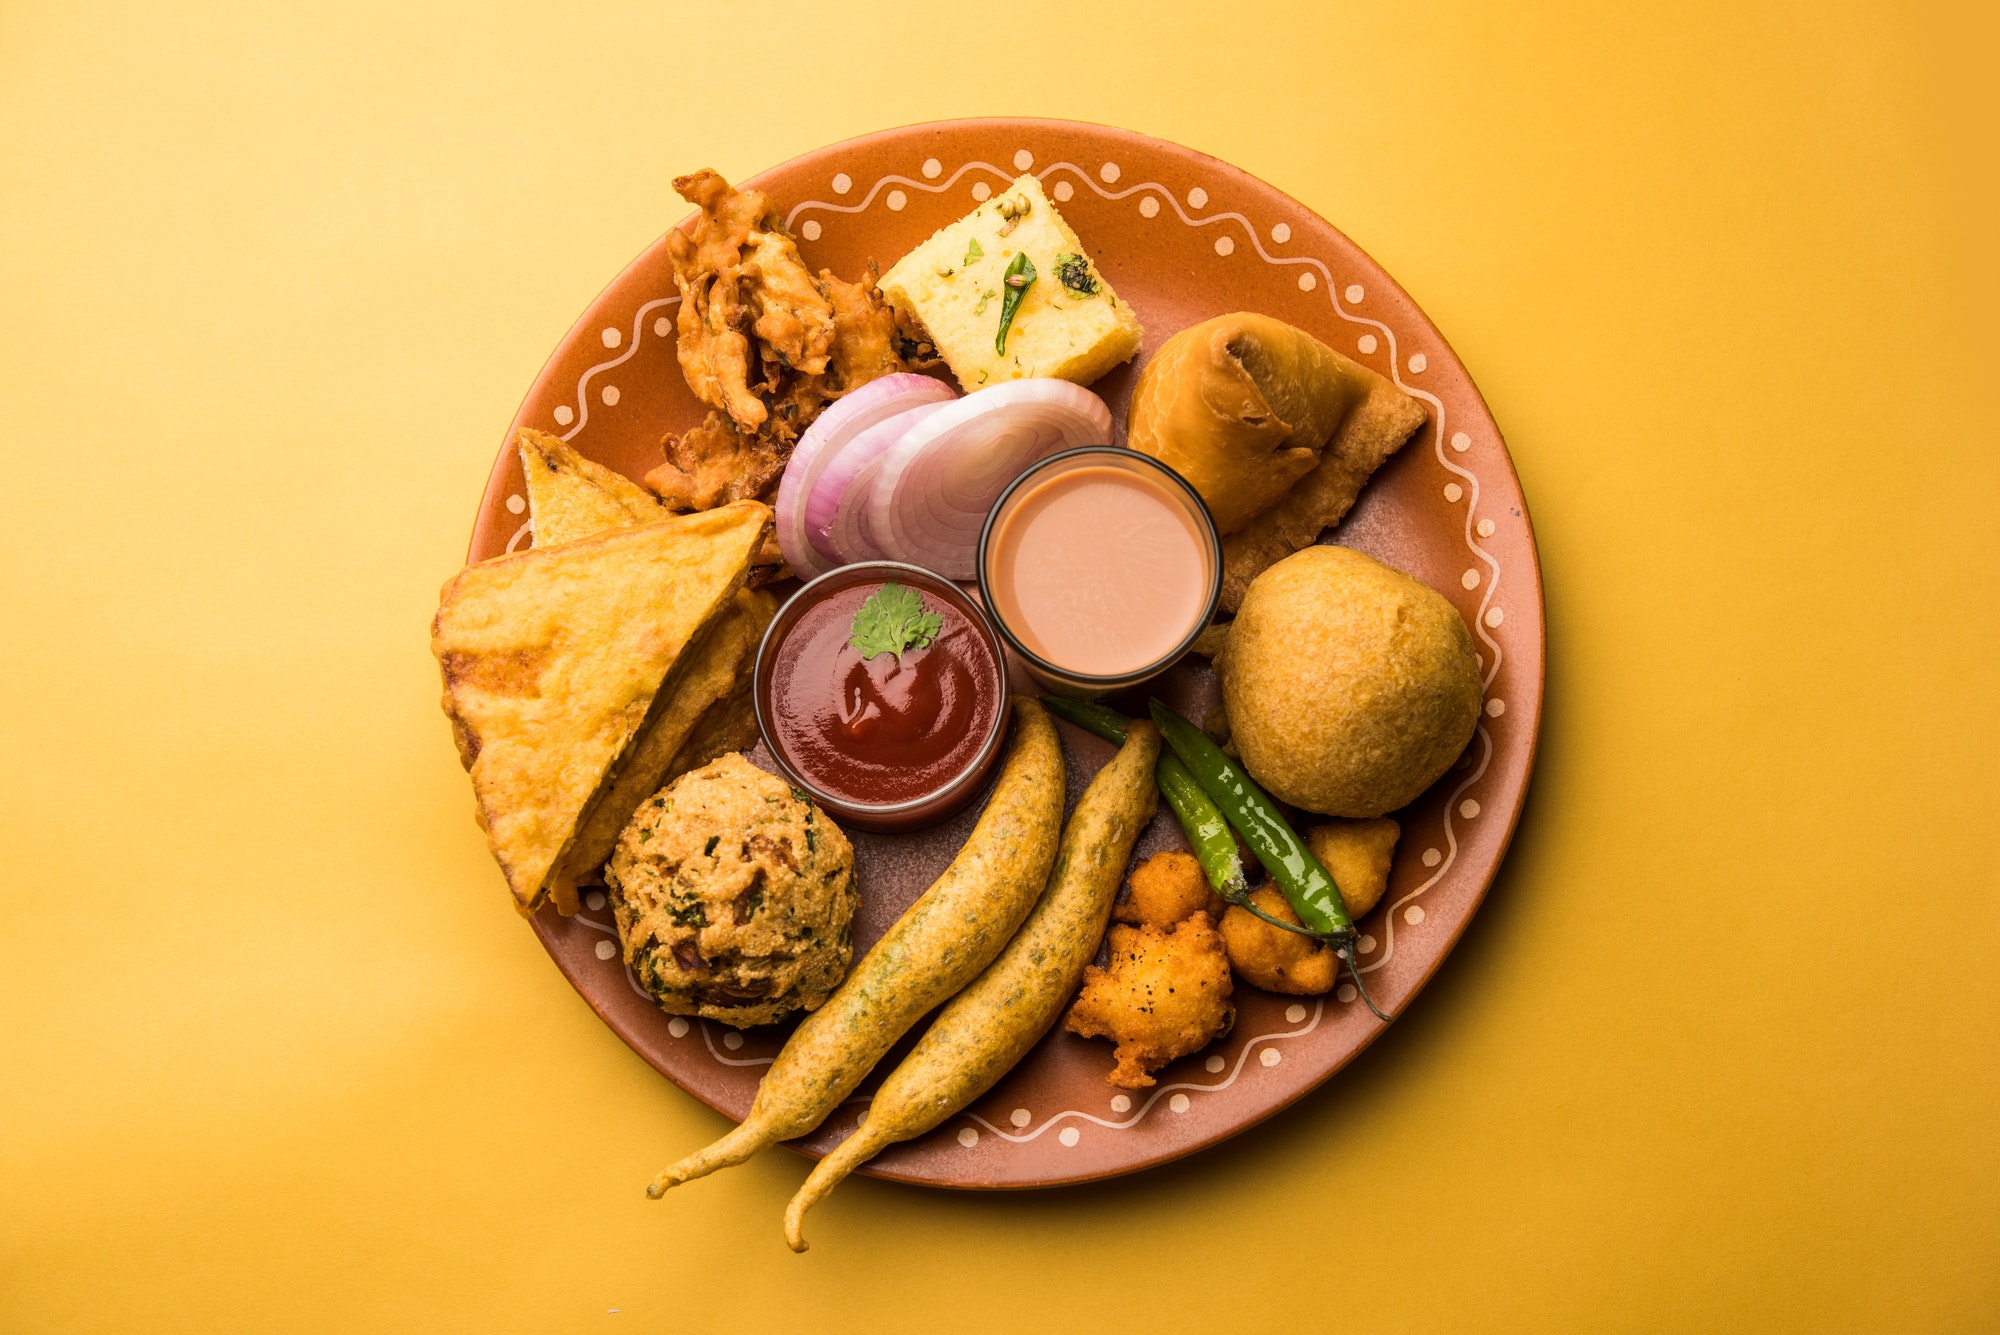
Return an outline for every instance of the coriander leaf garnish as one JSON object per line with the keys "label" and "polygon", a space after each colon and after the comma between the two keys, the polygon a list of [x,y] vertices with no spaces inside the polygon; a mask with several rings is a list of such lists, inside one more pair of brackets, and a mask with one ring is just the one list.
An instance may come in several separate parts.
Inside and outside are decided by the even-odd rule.
{"label": "coriander leaf garnish", "polygon": [[920,594],[891,580],[885,583],[858,608],[852,620],[850,644],[867,660],[884,653],[900,655],[904,652],[927,647],[942,629],[942,616],[926,609]]}
{"label": "coriander leaf garnish", "polygon": [[976,237],[970,240],[964,261],[964,266],[969,266],[984,255],[984,251]]}

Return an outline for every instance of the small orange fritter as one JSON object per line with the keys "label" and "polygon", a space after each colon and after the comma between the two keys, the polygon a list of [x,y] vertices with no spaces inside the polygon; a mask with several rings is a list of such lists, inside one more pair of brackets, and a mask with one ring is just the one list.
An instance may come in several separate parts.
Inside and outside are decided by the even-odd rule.
{"label": "small orange fritter", "polygon": [[[1231,906],[1223,916],[1219,932],[1230,964],[1244,980],[1267,991],[1299,995],[1319,995],[1332,990],[1342,967],[1333,950],[1310,937],[1274,927],[1240,907]],[[1252,902],[1266,913],[1294,924],[1300,921],[1280,891],[1267,883],[1251,893]]]}
{"label": "small orange fritter", "polygon": [[1081,1037],[1108,1037],[1116,1043],[1116,1066],[1106,1078],[1114,1086],[1137,1089],[1156,1084],[1152,1071],[1196,1051],[1227,1032],[1235,1017],[1229,968],[1220,937],[1205,915],[1196,914],[1169,931],[1154,926],[1111,926],[1109,968],[1088,967],[1081,990],[1068,1015],[1066,1028]]}
{"label": "small orange fritter", "polygon": [[1334,819],[1306,831],[1307,844],[1315,857],[1335,879],[1349,917],[1357,921],[1373,909],[1385,892],[1400,828],[1394,819],[1383,817],[1371,819]]}
{"label": "small orange fritter", "polygon": [[1164,851],[1147,858],[1131,875],[1128,894],[1115,903],[1112,916],[1120,922],[1169,928],[1195,914],[1206,912],[1212,920],[1220,916],[1225,904],[1212,890],[1197,860],[1188,852]]}

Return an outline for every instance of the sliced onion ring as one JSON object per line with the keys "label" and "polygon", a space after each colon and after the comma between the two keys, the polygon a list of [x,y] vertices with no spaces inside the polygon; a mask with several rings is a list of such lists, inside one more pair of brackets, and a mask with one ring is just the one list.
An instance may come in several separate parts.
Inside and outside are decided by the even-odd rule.
{"label": "sliced onion ring", "polygon": [[1062,450],[1111,442],[1111,414],[1102,400],[1086,389],[1064,380],[1035,378],[1011,381],[969,394],[926,414],[885,452],[865,483],[866,520],[858,527],[890,558],[923,566],[956,580],[974,579],[979,534],[990,508],[1003,490],[1034,462]]}
{"label": "sliced onion ring", "polygon": [[872,425],[848,439],[832,455],[816,479],[805,505],[805,532],[814,557],[827,568],[856,561],[881,559],[884,554],[876,537],[867,530],[866,498],[882,459],[914,426],[949,407],[950,403],[923,403]]}
{"label": "sliced onion ring", "polygon": [[830,549],[816,550],[807,533],[807,506],[815,482],[841,447],[864,430],[920,404],[937,404],[956,397],[949,386],[926,375],[900,373],[877,378],[846,394],[825,409],[797,442],[781,480],[774,506],[776,537],[788,563],[801,577],[810,578],[835,565]]}

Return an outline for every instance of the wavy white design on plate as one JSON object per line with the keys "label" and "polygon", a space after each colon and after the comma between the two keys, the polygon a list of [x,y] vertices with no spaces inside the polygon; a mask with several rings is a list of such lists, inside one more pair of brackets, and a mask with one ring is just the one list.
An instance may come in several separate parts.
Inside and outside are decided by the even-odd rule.
{"label": "wavy white design on plate", "polygon": [[589,419],[588,384],[593,377],[628,361],[639,351],[647,317],[655,310],[678,304],[681,298],[676,295],[649,301],[641,306],[633,317],[632,335],[624,351],[619,356],[592,366],[583,373],[577,383],[575,397],[577,420],[560,438],[568,442],[584,429]]}
{"label": "wavy white design on plate", "polygon": [[[1259,259],[1276,268],[1299,266],[1316,274],[1331,307],[1340,320],[1378,332],[1386,343],[1389,380],[1428,406],[1434,431],[1433,452],[1440,467],[1465,482],[1464,546],[1486,567],[1481,598],[1470,626],[1492,655],[1482,677],[1482,688],[1491,689],[1505,658],[1504,646],[1490,633],[1487,618],[1501,587],[1500,561],[1476,541],[1481,482],[1474,470],[1453,461],[1445,452],[1450,435],[1445,406],[1439,397],[1406,382],[1399,335],[1386,322],[1348,309],[1330,265],[1311,255],[1276,256],[1266,249],[1258,229],[1241,213],[1226,210],[1198,216],[1190,214],[1174,191],[1156,181],[1142,181],[1117,190],[1106,189],[1091,171],[1061,160],[1034,172],[1041,181],[1066,171],[1108,202],[1148,194],[1165,201],[1183,225],[1197,229],[1234,224]],[[1212,1085],[1185,1083],[1157,1087],[1129,1117],[1117,1122],[1075,1109],[1055,1113],[1027,1132],[1007,1132],[973,1113],[965,1117],[1009,1143],[1028,1143],[1067,1119],[1086,1121],[1113,1131],[1135,1127],[1162,1098],[1177,1093],[1219,1093],[1234,1086],[1257,1045],[1299,1038],[1318,1029],[1327,1000],[1317,997],[1311,1021],[1294,1031],[1249,1037],[1227,1079]],[[1482,751],[1470,774],[1454,787],[1442,813],[1444,852],[1440,863],[1422,883],[1391,903],[1383,918],[1384,941],[1380,956],[1360,968],[1365,974],[1389,965],[1396,951],[1396,925],[1405,908],[1438,885],[1455,866],[1461,844],[1455,822],[1466,793],[1485,776],[1494,751],[1491,734],[1483,722],[1474,733]],[[970,172],[987,172],[1005,183],[1019,174],[981,160],[971,160],[936,183],[893,173],[879,178],[855,205],[815,199],[794,204],[784,219],[788,230],[808,210],[853,216],[867,211],[886,188],[897,187],[937,195],[950,190]],[[619,356],[588,368],[576,383],[577,422],[561,438],[569,441],[583,429],[589,419],[588,386],[592,378],[631,359],[638,352],[649,314],[679,301],[676,296],[647,301],[633,316],[631,341]],[[700,1021],[705,1048],[718,1064],[740,1067],[772,1064],[773,1058],[731,1058],[716,1049],[709,1021]],[[651,1003],[653,999],[619,960],[633,991]],[[510,552],[532,526],[525,523],[508,544]],[[616,930],[580,917],[598,931]]]}
{"label": "wavy white design on plate", "polygon": [[1180,1083],[1157,1086],[1138,1109],[1122,1121],[1114,1121],[1073,1109],[1054,1114],[1032,1130],[1016,1133],[1004,1130],[976,1114],[967,1114],[966,1119],[1009,1142],[1022,1143],[1033,1141],[1066,1119],[1082,1120],[1112,1130],[1126,1130],[1140,1122],[1160,1099],[1178,1092],[1220,1093],[1234,1085],[1257,1045],[1306,1036],[1317,1028],[1324,1012],[1325,998],[1318,998],[1311,1018],[1303,1027],[1286,1032],[1253,1036],[1247,1040],[1227,1078],[1216,1084]]}

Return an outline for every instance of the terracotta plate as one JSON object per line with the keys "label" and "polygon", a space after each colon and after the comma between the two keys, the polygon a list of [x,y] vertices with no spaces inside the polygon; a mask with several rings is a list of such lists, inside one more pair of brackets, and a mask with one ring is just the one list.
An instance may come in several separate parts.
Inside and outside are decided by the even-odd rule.
{"label": "terracotta plate", "polygon": [[[754,178],[783,212],[808,264],[854,278],[871,258],[884,266],[1023,171],[1034,171],[1148,331],[1142,359],[1183,326],[1229,310],[1250,309],[1290,321],[1395,381],[1427,406],[1430,424],[1376,476],[1333,539],[1410,572],[1451,597],[1478,636],[1487,691],[1486,716],[1460,765],[1404,812],[1390,891],[1361,929],[1370,986],[1387,1011],[1398,1013],[1444,959],[1493,879],[1519,814],[1534,758],[1543,684],[1543,610],[1535,550],[1523,496],[1497,429],[1464,367],[1408,295],[1338,230],[1287,196],[1221,161],[1135,133],[1063,121],[979,120],[904,127],[815,151]],[[1271,996],[1239,983],[1240,1020],[1226,1040],[1161,1072],[1156,1088],[1126,1093],[1106,1084],[1111,1045],[1054,1032],[975,1106],[923,1138],[883,1153],[867,1170],[897,1180],[955,1187],[1004,1188],[1061,1184],[1127,1172],[1191,1152],[1247,1128],[1321,1084],[1382,1030],[1346,985],[1326,998]],[[661,460],[660,437],[696,425],[704,414],[679,374],[674,347],[675,289],[663,242],[656,241],[602,293],[556,348],[511,425],[544,428],[635,479]],[[740,1119],[786,1029],[747,1031],[661,1014],[627,975],[601,894],[572,921],[545,911],[533,924],[564,974],[612,1029],[652,1065],[709,1106]],[[864,905],[856,933],[857,958],[951,859],[976,817],[976,808],[940,828],[907,836],[854,835]],[[502,447],[481,506],[469,554],[481,560],[529,542],[522,478],[513,449]],[[1072,801],[1112,749],[1064,726]],[[1193,659],[1162,691],[1198,719],[1214,693],[1203,664]],[[866,1106],[869,1085],[797,1148],[817,1156],[849,1133]],[[1133,367],[1096,383],[1122,427]],[[1139,851],[1180,846],[1180,835],[1163,807]],[[661,1146],[662,1163],[694,1146]]]}

